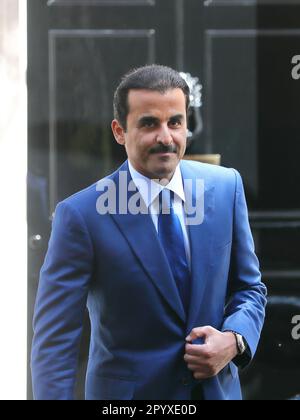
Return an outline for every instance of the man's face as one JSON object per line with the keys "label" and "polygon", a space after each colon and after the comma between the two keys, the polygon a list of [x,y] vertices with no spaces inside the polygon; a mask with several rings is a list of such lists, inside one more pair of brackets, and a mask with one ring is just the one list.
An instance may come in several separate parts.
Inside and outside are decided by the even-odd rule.
{"label": "man's face", "polygon": [[144,175],[152,179],[160,179],[164,178],[171,179],[178,163],[182,158],[185,152],[186,146],[187,125],[186,116],[186,102],[184,94],[181,89],[172,89],[162,94],[159,92],[147,90],[131,90],[128,95],[129,113],[127,119],[127,129],[126,133],[117,120],[112,121],[112,129],[118,143],[124,145],[129,159],[135,169]]}

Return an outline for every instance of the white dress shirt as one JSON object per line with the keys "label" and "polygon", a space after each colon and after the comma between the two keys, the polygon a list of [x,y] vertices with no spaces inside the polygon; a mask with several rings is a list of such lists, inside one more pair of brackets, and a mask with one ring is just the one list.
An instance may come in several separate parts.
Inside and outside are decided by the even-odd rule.
{"label": "white dress shirt", "polygon": [[181,173],[179,163],[177,166],[174,174],[170,182],[165,186],[164,186],[153,180],[143,175],[133,167],[129,160],[128,161],[129,171],[132,179],[136,186],[150,214],[156,230],[158,232],[159,199],[159,193],[165,188],[166,188],[174,192],[174,203],[173,205],[174,211],[178,217],[180,222],[183,234],[185,251],[189,268],[191,268],[191,258],[189,238],[185,220],[186,218],[184,207],[185,197]]}

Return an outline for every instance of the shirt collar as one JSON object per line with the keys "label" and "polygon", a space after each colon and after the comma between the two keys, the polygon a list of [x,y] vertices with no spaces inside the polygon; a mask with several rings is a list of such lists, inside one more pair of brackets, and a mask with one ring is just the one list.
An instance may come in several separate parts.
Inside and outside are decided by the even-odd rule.
{"label": "shirt collar", "polygon": [[157,182],[145,176],[136,170],[128,159],[128,165],[130,174],[132,179],[139,191],[146,206],[149,207],[164,188],[166,188],[172,191],[185,203],[185,196],[184,192],[181,172],[179,163],[176,168],[173,176],[171,180],[165,187]]}

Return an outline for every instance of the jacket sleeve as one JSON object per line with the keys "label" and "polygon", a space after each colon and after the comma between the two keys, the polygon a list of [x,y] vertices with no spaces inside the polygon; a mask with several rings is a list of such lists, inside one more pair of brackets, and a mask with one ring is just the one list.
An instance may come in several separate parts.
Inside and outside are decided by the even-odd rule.
{"label": "jacket sleeve", "polygon": [[31,364],[34,398],[40,400],[69,400],[73,399],[80,340],[89,284],[92,275],[93,259],[93,247],[83,219],[79,212],[68,203],[63,202],[58,205],[56,210],[47,254],[41,271],[33,322],[34,335],[32,345]]}
{"label": "jacket sleeve", "polygon": [[225,319],[222,327],[222,331],[231,330],[241,334],[246,340],[248,345],[247,356],[240,359],[240,363],[238,362],[242,367],[249,363],[256,351],[258,344],[265,316],[266,296],[267,293],[265,285],[262,283],[258,260],[255,253],[254,243],[249,223],[247,206],[241,177],[239,173],[234,170],[236,181],[235,201],[234,205],[233,240],[229,282],[228,297],[227,305],[225,311]]}

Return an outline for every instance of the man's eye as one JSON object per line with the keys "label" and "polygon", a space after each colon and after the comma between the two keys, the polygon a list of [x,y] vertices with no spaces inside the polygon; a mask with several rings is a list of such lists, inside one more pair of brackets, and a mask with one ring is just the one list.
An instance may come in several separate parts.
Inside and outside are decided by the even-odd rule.
{"label": "man's eye", "polygon": [[173,120],[175,121],[171,121],[170,124],[171,126],[176,127],[180,127],[181,125],[181,121],[179,120]]}
{"label": "man's eye", "polygon": [[144,128],[154,128],[156,126],[156,122],[154,121],[148,120],[150,121],[143,121],[140,126]]}

